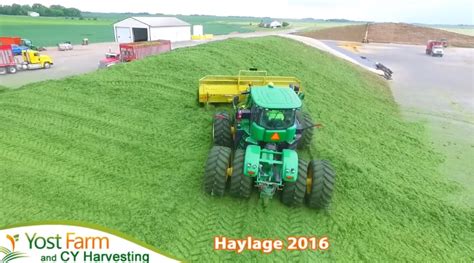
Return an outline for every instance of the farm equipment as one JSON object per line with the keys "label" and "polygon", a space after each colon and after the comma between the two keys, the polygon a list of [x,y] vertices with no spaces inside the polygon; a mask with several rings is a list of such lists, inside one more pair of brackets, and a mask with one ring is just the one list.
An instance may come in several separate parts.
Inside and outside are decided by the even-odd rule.
{"label": "farm equipment", "polygon": [[443,57],[444,53],[443,43],[442,41],[432,40],[427,41],[426,52],[427,55]]}
{"label": "farm equipment", "polygon": [[308,163],[298,157],[297,149],[304,149],[310,145],[315,127],[310,115],[302,110],[302,100],[304,96],[299,80],[294,77],[268,76],[265,71],[240,71],[238,76],[207,76],[201,79],[199,90],[199,102],[216,103],[233,103],[233,113],[219,112],[214,115],[212,134],[214,144],[207,159],[204,182],[204,191],[215,196],[223,196],[226,190],[227,180],[230,186],[228,190],[233,197],[249,198],[254,187],[259,190],[261,199],[265,207],[277,192],[281,190],[281,199],[284,204],[291,206],[301,205],[306,200],[307,205],[313,208],[325,208],[330,204],[335,177],[331,164],[325,160],[313,160]]}
{"label": "farm equipment", "polygon": [[106,53],[105,59],[100,60],[99,64],[99,68],[103,68],[111,66],[121,62],[128,62],[145,58],[145,57],[162,53],[167,52],[171,50],[171,42],[168,40],[159,40],[155,41],[142,42],[128,43],[121,43],[119,46],[120,53],[111,53],[113,52]]}
{"label": "farm equipment", "polygon": [[28,47],[24,46],[16,45],[17,44],[13,44],[12,43],[11,48],[13,55],[21,55],[23,50],[28,50]]}
{"label": "farm equipment", "polygon": [[300,82],[296,77],[276,76],[267,76],[267,71],[244,70],[240,70],[238,75],[236,76],[209,75],[204,77],[199,80],[199,103],[231,103],[237,95],[242,102],[247,96],[246,91],[247,93],[250,86],[265,86],[272,82],[275,87],[302,87]]}
{"label": "farm equipment", "polygon": [[19,37],[0,37],[0,45],[10,45],[12,49],[14,55],[21,55],[22,51],[30,49],[40,51],[46,50],[43,48],[34,46],[31,40],[27,39],[22,39]]}
{"label": "farm equipment", "polygon": [[17,72],[17,70],[22,69],[26,70],[42,68],[48,69],[53,63],[52,58],[46,55],[41,55],[38,51],[30,50],[22,50],[22,61],[16,61],[14,56],[10,45],[2,45],[0,48],[0,74],[10,73],[13,74]]}

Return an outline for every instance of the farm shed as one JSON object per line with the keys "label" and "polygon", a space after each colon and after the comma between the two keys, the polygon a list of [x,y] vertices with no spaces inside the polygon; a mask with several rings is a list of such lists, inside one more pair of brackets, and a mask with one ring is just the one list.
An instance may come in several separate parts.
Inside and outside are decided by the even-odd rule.
{"label": "farm shed", "polygon": [[159,39],[168,40],[173,42],[191,40],[191,25],[174,17],[130,17],[114,24],[115,41],[119,43],[124,43],[159,40]]}

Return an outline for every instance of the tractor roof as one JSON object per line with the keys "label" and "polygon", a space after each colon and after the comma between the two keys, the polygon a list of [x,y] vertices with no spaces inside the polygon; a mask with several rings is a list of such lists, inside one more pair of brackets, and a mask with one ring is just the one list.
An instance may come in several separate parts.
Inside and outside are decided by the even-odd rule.
{"label": "tractor roof", "polygon": [[302,106],[302,102],[294,90],[286,87],[283,88],[279,87],[274,87],[270,86],[256,87],[251,88],[251,96],[254,102],[259,106],[264,108],[275,109],[288,109],[299,108]]}

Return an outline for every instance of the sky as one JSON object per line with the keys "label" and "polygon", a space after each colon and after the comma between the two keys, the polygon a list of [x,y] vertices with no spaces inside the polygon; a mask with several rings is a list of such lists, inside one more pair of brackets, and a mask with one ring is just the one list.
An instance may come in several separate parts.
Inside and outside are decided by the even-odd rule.
{"label": "sky", "polygon": [[0,4],[28,4],[39,3],[46,5],[58,4],[68,7],[75,7],[82,11],[105,12],[142,12],[172,14],[200,14],[230,16],[248,16],[282,18],[306,18],[310,17],[318,19],[341,18],[364,21],[422,23],[433,24],[474,24],[474,0],[393,0],[389,1],[365,0],[354,0],[350,1],[344,0],[235,0],[231,1],[221,0],[137,0],[129,1],[111,0],[1,0]]}

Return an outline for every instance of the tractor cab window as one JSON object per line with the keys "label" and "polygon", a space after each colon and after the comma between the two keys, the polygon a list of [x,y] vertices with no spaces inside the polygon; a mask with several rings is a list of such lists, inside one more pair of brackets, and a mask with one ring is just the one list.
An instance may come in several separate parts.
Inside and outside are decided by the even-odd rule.
{"label": "tractor cab window", "polygon": [[261,111],[260,124],[261,126],[267,129],[272,129],[277,130],[286,129],[294,125],[295,121],[295,109],[264,109]]}

